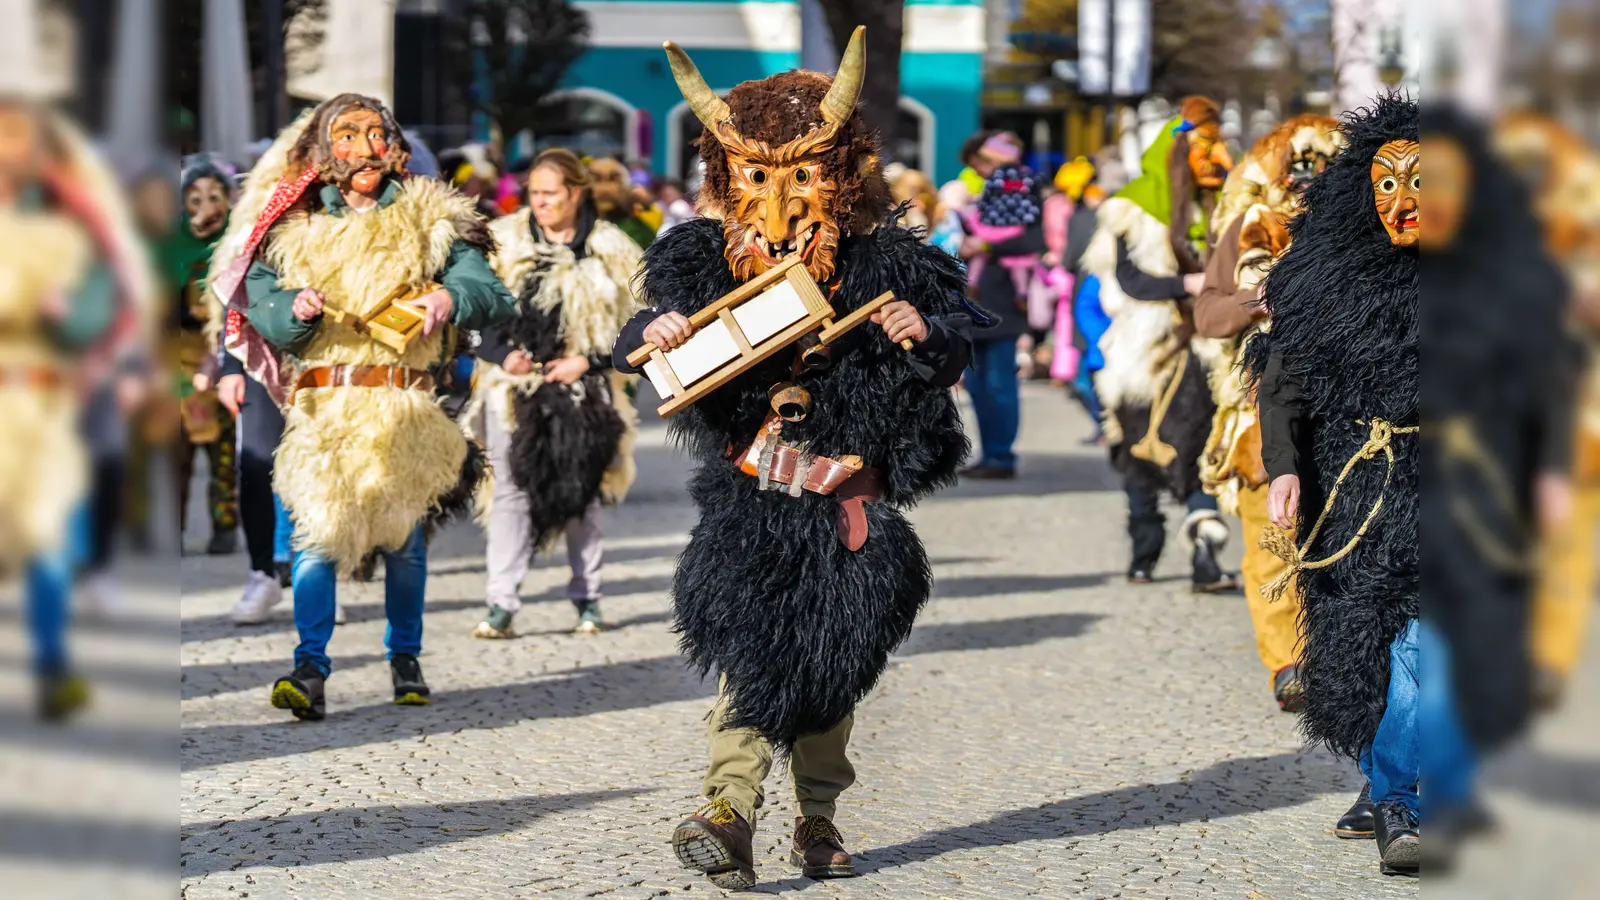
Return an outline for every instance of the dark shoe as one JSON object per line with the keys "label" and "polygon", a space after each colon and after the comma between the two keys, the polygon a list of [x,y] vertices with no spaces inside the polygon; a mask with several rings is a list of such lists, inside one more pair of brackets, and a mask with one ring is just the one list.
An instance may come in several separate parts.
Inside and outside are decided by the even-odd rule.
{"label": "dark shoe", "polygon": [[40,674],[38,681],[37,708],[39,717],[45,721],[58,722],[87,706],[89,701],[88,682],[82,677],[64,669]]}
{"label": "dark shoe", "polygon": [[1154,581],[1152,573],[1149,568],[1141,567],[1133,567],[1129,572],[1127,577],[1130,584],[1148,584]]}
{"label": "dark shoe", "polygon": [[725,800],[718,799],[707,803],[677,826],[671,840],[675,854],[682,866],[704,873],[712,883],[725,890],[744,890],[756,884],[753,862],[753,827]]}
{"label": "dark shoe", "polygon": [[209,555],[230,555],[236,552],[238,544],[237,531],[232,529],[216,531],[210,539],[205,552]]}
{"label": "dark shoe", "polygon": [[484,620],[477,625],[472,633],[474,637],[485,639],[510,639],[516,636],[512,627],[513,613],[500,607],[490,607]]}
{"label": "dark shoe", "polygon": [[1239,589],[1238,576],[1223,571],[1217,560],[1215,551],[1211,544],[1204,540],[1197,540],[1192,555],[1192,590],[1196,593],[1215,593]]}
{"label": "dark shoe", "polygon": [[578,621],[573,632],[579,634],[598,634],[604,630],[598,600],[577,602]]}
{"label": "dark shoe", "polygon": [[1440,874],[1452,869],[1460,846],[1468,839],[1494,829],[1495,823],[1488,810],[1475,801],[1470,801],[1465,804],[1432,808],[1429,813],[1429,839],[1422,849],[1420,864],[1432,874]]}
{"label": "dark shoe", "polygon": [[1370,785],[1365,783],[1356,801],[1337,822],[1335,828],[1335,835],[1342,839],[1372,839],[1374,835],[1374,808],[1370,798]]}
{"label": "dark shoe", "polygon": [[1380,856],[1380,872],[1385,875],[1396,874],[1416,874],[1420,867],[1420,840],[1417,820],[1410,810],[1400,804],[1391,802],[1378,805],[1375,813],[1374,832]]}
{"label": "dark shoe", "polygon": [[286,561],[275,563],[275,570],[280,586],[284,588],[292,588],[292,564]]}
{"label": "dark shoe", "polygon": [[378,553],[369,553],[360,560],[352,574],[352,580],[358,583],[370,583],[373,579],[378,558]]}
{"label": "dark shoe", "polygon": [[1567,679],[1563,674],[1548,666],[1538,666],[1533,673],[1532,699],[1534,708],[1541,712],[1551,712],[1560,707],[1565,691]]}
{"label": "dark shoe", "polygon": [[1303,711],[1305,704],[1304,688],[1299,679],[1296,667],[1291,665],[1279,670],[1275,675],[1273,681],[1274,696],[1282,712],[1296,713]]}
{"label": "dark shoe", "polygon": [[796,817],[791,853],[791,863],[801,869],[803,875],[808,878],[821,879],[853,877],[857,874],[850,855],[842,846],[842,837],[831,821],[825,816]]}
{"label": "dark shoe", "polygon": [[316,722],[325,718],[325,677],[313,666],[306,664],[298,667],[289,675],[278,679],[273,686],[271,696],[272,706],[279,709],[288,709],[297,719]]}
{"label": "dark shoe", "polygon": [[416,657],[409,654],[395,654],[390,661],[394,692],[394,703],[398,705],[425,705],[431,702],[429,689],[424,680],[420,663]]}
{"label": "dark shoe", "polygon": [[983,464],[970,467],[959,472],[960,477],[973,480],[1011,480],[1016,478],[1017,473],[1015,468]]}

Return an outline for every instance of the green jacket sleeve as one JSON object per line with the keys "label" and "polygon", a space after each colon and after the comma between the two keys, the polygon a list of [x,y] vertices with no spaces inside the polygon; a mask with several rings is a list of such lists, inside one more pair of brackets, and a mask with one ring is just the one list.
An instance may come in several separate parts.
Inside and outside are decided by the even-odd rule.
{"label": "green jacket sleeve", "polygon": [[321,315],[310,321],[301,321],[294,316],[292,306],[299,289],[282,287],[279,283],[277,273],[260,261],[255,261],[246,274],[245,283],[249,304],[248,319],[264,339],[282,351],[298,355],[310,341],[321,322]]}
{"label": "green jacket sleeve", "polygon": [[515,312],[515,299],[491,269],[484,252],[459,239],[452,245],[446,262],[437,279],[450,295],[453,304],[452,323],[462,329],[479,330],[510,317]]}
{"label": "green jacket sleeve", "polygon": [[89,347],[102,337],[110,327],[115,317],[117,300],[115,276],[110,265],[102,261],[94,264],[80,285],[68,299],[66,316],[54,328],[55,338],[65,350],[79,350]]}

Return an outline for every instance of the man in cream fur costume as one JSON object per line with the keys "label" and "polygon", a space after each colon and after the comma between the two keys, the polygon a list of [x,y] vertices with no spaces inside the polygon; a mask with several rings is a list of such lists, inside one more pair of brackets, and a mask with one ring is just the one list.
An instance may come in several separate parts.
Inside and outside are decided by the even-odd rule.
{"label": "man in cream fur costume", "polygon": [[0,339],[0,419],[6,426],[0,461],[0,579],[23,574],[26,616],[33,640],[40,716],[61,719],[87,703],[87,684],[70,667],[66,641],[74,569],[89,537],[84,505],[89,488],[89,462],[81,431],[86,399],[117,378],[119,387],[132,384],[144,363],[144,326],[153,307],[151,273],[114,176],[69,123],[46,109],[33,89],[10,82],[0,86]]}
{"label": "man in cream fur costume", "polygon": [[[285,131],[251,174],[230,230],[213,261],[212,287],[229,307],[224,345],[286,406],[286,428],[275,458],[274,485],[294,523],[293,591],[298,637],[294,671],[273,684],[272,704],[306,720],[324,717],[324,684],[332,667],[325,648],[333,630],[337,576],[351,574],[370,553],[384,556],[388,647],[396,704],[426,704],[430,696],[419,663],[426,568],[425,521],[466,505],[483,471],[482,455],[437,405],[432,370],[448,358],[450,327],[480,329],[512,313],[513,300],[486,262],[494,242],[471,200],[433,179],[407,179],[408,145],[387,109],[371,98],[345,93],[326,101]],[[401,353],[340,321],[335,311],[363,318],[383,308],[400,290],[423,320],[420,334]]]}

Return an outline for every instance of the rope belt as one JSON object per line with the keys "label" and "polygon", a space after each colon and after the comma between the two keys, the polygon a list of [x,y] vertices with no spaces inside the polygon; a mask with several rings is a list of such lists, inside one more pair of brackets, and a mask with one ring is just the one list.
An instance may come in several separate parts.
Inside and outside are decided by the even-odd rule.
{"label": "rope belt", "polygon": [[1185,373],[1190,351],[1185,347],[1178,352],[1172,366],[1172,376],[1161,394],[1152,405],[1146,434],[1128,450],[1131,456],[1151,462],[1160,467],[1166,467],[1174,461],[1177,455],[1176,448],[1160,439],[1158,433]]}
{"label": "rope belt", "polygon": [[[1396,461],[1392,447],[1394,435],[1419,432],[1420,426],[1395,426],[1385,420],[1374,418],[1369,423],[1369,437],[1345,465],[1330,490],[1322,511],[1302,545],[1296,546],[1289,531],[1270,527],[1264,530],[1260,545],[1288,564],[1284,572],[1262,587],[1262,594],[1270,603],[1281,599],[1300,572],[1328,567],[1348,556],[1364,537],[1384,505],[1384,494],[1392,477]],[[1359,463],[1373,459],[1382,452],[1387,464],[1384,481],[1378,497],[1357,531],[1343,547],[1322,560],[1310,561],[1305,558],[1326,522],[1338,496],[1341,485]]]}

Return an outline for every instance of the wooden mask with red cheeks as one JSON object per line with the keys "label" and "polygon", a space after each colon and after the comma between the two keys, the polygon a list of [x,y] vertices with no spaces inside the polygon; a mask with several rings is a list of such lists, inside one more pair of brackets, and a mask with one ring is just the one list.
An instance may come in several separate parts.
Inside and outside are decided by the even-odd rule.
{"label": "wooden mask with red cheeks", "polygon": [[207,239],[215,235],[225,224],[230,206],[228,188],[214,177],[203,176],[194,179],[185,189],[183,199],[184,209],[190,230],[195,237]]}
{"label": "wooden mask with red cheeks", "polygon": [[1220,109],[1215,102],[1205,97],[1193,96],[1184,98],[1180,105],[1180,117],[1193,128],[1186,132],[1188,143],[1188,163],[1197,186],[1205,190],[1220,189],[1234,163],[1221,135]]}
{"label": "wooden mask with red cheeks", "polygon": [[1377,212],[1393,244],[1402,247],[1414,247],[1419,239],[1420,171],[1420,143],[1409,140],[1395,140],[1382,145],[1374,155],[1370,170]]}
{"label": "wooden mask with red cheeks", "polygon": [[832,210],[840,185],[823,164],[823,157],[835,148],[840,128],[849,120],[858,100],[864,71],[863,28],[856,28],[819,110],[822,124],[786,143],[774,144],[742,135],[734,128],[730,106],[710,89],[688,56],[672,42],[665,44],[675,79],[690,106],[725,153],[729,175],[724,218],[725,256],[732,272],[741,282],[762,274],[791,255],[799,255],[812,279],[822,284],[833,276],[841,227]]}

